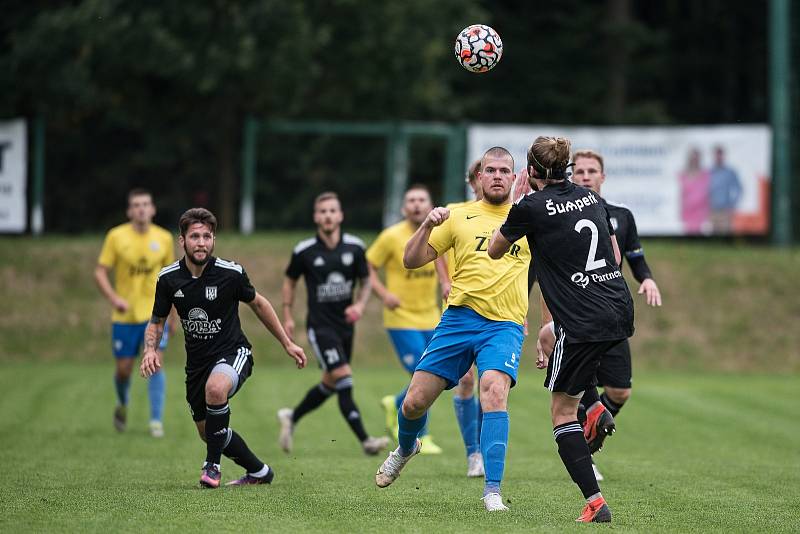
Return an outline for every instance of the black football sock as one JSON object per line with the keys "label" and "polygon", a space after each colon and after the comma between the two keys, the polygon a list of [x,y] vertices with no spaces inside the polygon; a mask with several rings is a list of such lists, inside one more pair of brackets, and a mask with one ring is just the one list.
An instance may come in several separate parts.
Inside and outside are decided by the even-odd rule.
{"label": "black football sock", "polygon": [[229,428],[225,446],[222,452],[227,457],[243,468],[249,473],[257,473],[265,465],[248,447],[246,443],[241,436]]}
{"label": "black football sock", "polygon": [[322,382],[314,386],[308,391],[306,395],[293,411],[293,422],[296,423],[305,415],[321,406],[334,392],[327,387]]}
{"label": "black football sock", "polygon": [[580,403],[584,405],[585,409],[588,411],[595,403],[601,401],[596,387],[592,386],[585,390],[583,395],[580,401]]}
{"label": "black football sock", "polygon": [[340,411],[355,434],[361,442],[365,441],[368,437],[363,425],[360,414],[352,396],[352,392],[353,380],[351,375],[337,380],[335,387],[338,395],[339,405]]}
{"label": "black football sock", "polygon": [[624,405],[624,403],[616,403],[609,398],[605,392],[599,397],[601,401],[606,408],[612,415],[615,418]]}
{"label": "black football sock", "polygon": [[579,487],[585,499],[600,492],[599,487],[592,468],[591,456],[581,427],[576,420],[556,426],[553,430],[553,434],[558,445],[558,452],[566,468],[572,479]]}
{"label": "black football sock", "polygon": [[223,449],[228,436],[228,426],[230,418],[230,410],[227,402],[220,405],[215,405],[207,404],[207,410],[205,426],[205,430],[207,449],[207,453],[206,462],[219,465]]}

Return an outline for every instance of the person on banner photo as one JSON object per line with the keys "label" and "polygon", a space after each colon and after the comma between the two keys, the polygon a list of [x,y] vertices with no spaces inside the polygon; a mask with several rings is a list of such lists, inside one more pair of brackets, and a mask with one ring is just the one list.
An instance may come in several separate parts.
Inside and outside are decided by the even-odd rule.
{"label": "person on banner photo", "polygon": [[697,235],[708,234],[710,230],[709,215],[710,208],[709,201],[709,187],[710,179],[709,172],[701,167],[701,153],[695,146],[689,149],[686,168],[679,175],[679,179],[681,191],[681,217],[684,233],[688,235]]}
{"label": "person on banner photo", "polygon": [[714,164],[709,172],[709,192],[712,230],[714,234],[731,234],[733,230],[733,216],[742,197],[743,189],[740,179],[736,171],[725,163],[725,149],[719,145],[714,148]]}

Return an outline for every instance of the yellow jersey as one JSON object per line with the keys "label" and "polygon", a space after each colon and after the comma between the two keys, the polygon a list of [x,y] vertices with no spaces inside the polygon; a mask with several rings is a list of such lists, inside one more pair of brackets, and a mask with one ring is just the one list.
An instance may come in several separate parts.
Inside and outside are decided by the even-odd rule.
{"label": "yellow jersey", "polygon": [[[454,253],[452,248],[447,250],[446,261],[449,279],[452,280],[454,273]],[[451,211],[458,208],[468,205],[477,201],[473,200],[468,200],[466,201],[447,204],[445,207]],[[446,308],[447,302],[443,303],[443,308]]]}
{"label": "yellow jersey", "polygon": [[492,260],[487,253],[488,245],[494,231],[504,223],[513,204],[509,203],[498,206],[483,200],[469,203],[451,210],[449,218],[441,225],[435,228],[430,235],[428,242],[440,256],[450,249],[453,250],[453,277],[448,306],[466,306],[488,319],[498,321],[511,321],[523,325],[528,309],[527,280],[531,254],[527,239],[523,237],[512,245],[509,251],[500,260]]}
{"label": "yellow jersey", "polygon": [[133,324],[145,322],[150,319],[152,313],[157,277],[161,268],[174,262],[173,238],[169,232],[158,226],[151,224],[145,233],[137,232],[131,223],[125,223],[111,229],[106,235],[98,261],[99,264],[113,270],[115,292],[129,303],[129,309],[125,312],[114,310],[112,314],[112,322]]}
{"label": "yellow jersey", "polygon": [[438,281],[434,264],[430,263],[417,269],[407,270],[403,264],[404,248],[416,229],[407,221],[402,221],[383,230],[366,252],[367,261],[377,268],[385,268],[386,289],[400,299],[400,306],[392,310],[384,307],[383,313],[384,327],[392,329],[432,330],[438,324],[440,317],[437,299],[438,295],[437,290]]}

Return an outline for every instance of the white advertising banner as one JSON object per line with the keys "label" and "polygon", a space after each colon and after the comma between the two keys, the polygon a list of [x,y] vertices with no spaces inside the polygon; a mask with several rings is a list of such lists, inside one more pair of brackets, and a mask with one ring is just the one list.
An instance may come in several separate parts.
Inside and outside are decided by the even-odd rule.
{"label": "white advertising banner", "polygon": [[764,235],[769,229],[771,158],[771,131],[766,125],[739,125],[684,127],[579,127],[548,125],[497,125],[475,124],[468,129],[468,164],[481,156],[486,149],[500,145],[512,151],[518,171],[525,167],[527,149],[538,135],[567,137],[572,140],[572,150],[591,149],[603,155],[606,178],[601,195],[608,200],[625,204],[634,213],[640,235]]}
{"label": "white advertising banner", "polygon": [[27,128],[24,120],[0,121],[0,233],[23,233],[27,227],[27,206],[26,195],[27,173]]}

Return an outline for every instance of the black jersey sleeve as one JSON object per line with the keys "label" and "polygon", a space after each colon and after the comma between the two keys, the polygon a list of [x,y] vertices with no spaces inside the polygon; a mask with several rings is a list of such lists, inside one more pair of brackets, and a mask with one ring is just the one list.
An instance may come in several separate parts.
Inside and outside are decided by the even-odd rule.
{"label": "black jersey sleeve", "polygon": [[[599,202],[602,207],[605,213],[605,216],[609,233],[609,235],[615,235],[615,231],[611,220],[611,216],[609,211],[606,205],[601,202]],[[592,193],[596,198],[599,201],[602,199],[596,193],[592,192]]]}
{"label": "black jersey sleeve", "polygon": [[366,254],[364,249],[358,246],[358,252],[355,259],[356,263],[355,268],[356,274],[359,279],[363,279],[369,276],[368,262],[367,264]]}
{"label": "black jersey sleeve", "polygon": [[623,251],[636,281],[641,282],[648,278],[652,278],[652,274],[648,265],[644,257],[643,247],[641,246],[635,221],[632,213],[628,213],[628,228],[626,242],[627,246],[627,250]]}
{"label": "black jersey sleeve", "polygon": [[239,283],[237,290],[238,296],[238,300],[242,302],[249,303],[255,299],[256,292],[250,281],[246,272],[243,267],[238,281]]}
{"label": "black jersey sleeve", "polygon": [[507,241],[513,243],[531,232],[531,224],[532,218],[529,213],[529,201],[527,197],[521,201],[513,205],[510,210],[506,220],[500,228],[500,232]]}
{"label": "black jersey sleeve", "polygon": [[302,260],[300,254],[293,252],[288,266],[285,272],[286,276],[295,280],[299,278],[304,272]]}
{"label": "black jersey sleeve", "polygon": [[163,318],[169,315],[172,305],[171,297],[166,278],[160,277],[157,282],[156,286],[154,303],[152,315],[156,317]]}

